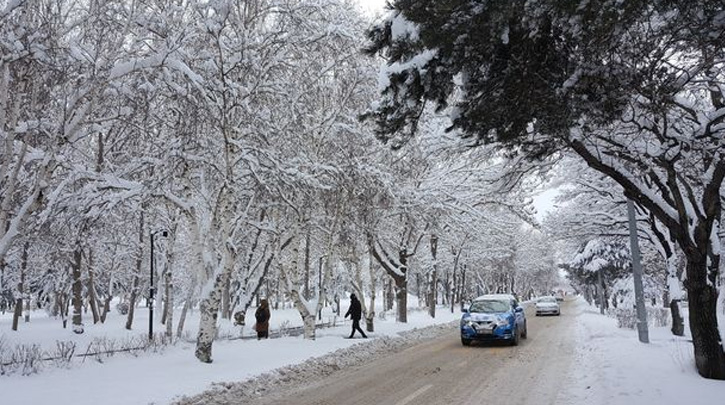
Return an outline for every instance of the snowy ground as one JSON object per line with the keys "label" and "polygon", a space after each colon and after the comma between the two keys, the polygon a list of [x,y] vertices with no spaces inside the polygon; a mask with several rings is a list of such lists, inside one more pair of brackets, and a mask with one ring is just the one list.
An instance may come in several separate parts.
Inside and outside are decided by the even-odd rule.
{"label": "snowy ground", "polygon": [[[67,369],[59,369],[47,364],[38,374],[23,376],[18,373],[8,376],[0,376],[0,389],[4,404],[36,404],[57,402],[57,398],[72,399],[74,405],[152,404],[167,404],[184,396],[190,396],[220,385],[214,383],[242,381],[285,366],[301,363],[310,358],[317,357],[363,342],[386,342],[403,332],[436,324],[444,324],[460,318],[460,313],[452,314],[449,309],[439,308],[436,319],[431,319],[425,310],[417,308],[417,300],[410,297],[408,303],[414,306],[409,313],[407,324],[397,324],[392,313],[387,313],[387,319],[375,318],[375,332],[369,334],[370,339],[343,339],[350,334],[351,321],[337,318],[337,327],[317,330],[317,341],[308,341],[298,337],[287,337],[258,341],[254,339],[238,339],[218,341],[213,346],[213,364],[202,364],[194,356],[194,343],[182,341],[157,353],[118,354],[110,358],[99,359],[92,357],[77,360]],[[140,307],[135,322],[135,331],[124,330],[125,317],[111,313],[105,325],[87,325],[84,335],[76,335],[69,329],[62,329],[59,320],[47,317],[43,312],[33,313],[29,324],[21,323],[18,332],[11,332],[11,314],[0,315],[0,340],[6,348],[19,344],[34,344],[51,351],[58,341],[75,341],[78,348],[75,353],[85,352],[93,340],[106,338],[120,340],[145,339],[148,332],[148,311]],[[271,330],[302,325],[301,318],[295,309],[272,310]],[[222,319],[220,323],[220,335],[238,337],[241,329]],[[187,329],[194,330],[198,323],[198,315],[193,313],[187,320]],[[323,322],[336,321],[331,308],[323,310]],[[253,323],[253,308],[246,316],[248,324]],[[255,335],[248,325],[243,331],[245,336]],[[161,331],[164,326],[156,324],[155,331]],[[342,302],[343,315],[348,303]]]}
{"label": "snowy ground", "polygon": [[[695,368],[692,345],[688,326],[684,337],[674,337],[667,327],[649,328],[649,344],[640,344],[636,330],[622,329],[617,328],[615,319],[599,314],[598,308],[589,306],[581,297],[576,303],[578,315],[577,332],[577,351],[566,392],[567,404],[606,405],[629,405],[634,404],[651,405],[710,404],[722,403],[725,397],[725,381],[715,381],[700,378]],[[725,318],[720,310],[719,325],[725,324]]]}
{"label": "snowy ground", "polygon": [[[376,330],[368,340],[342,338],[349,333],[350,320],[335,328],[319,330],[317,341],[306,341],[299,336],[260,341],[235,339],[214,343],[213,364],[201,364],[193,356],[194,346],[191,342],[181,342],[158,353],[121,354],[101,361],[93,358],[75,361],[68,369],[44,368],[39,374],[0,376],[0,391],[6,404],[31,404],[72,401],[75,405],[94,404],[167,404],[181,400],[184,404],[209,403],[229,395],[239,401],[241,395],[256,395],[273,386],[298,384],[338,369],[361,363],[454,328],[459,315],[441,308],[435,321],[424,311],[414,310],[409,313],[409,324],[396,324],[390,315],[386,320],[376,319]],[[684,338],[674,338],[667,328],[650,328],[650,345],[638,343],[636,331],[617,329],[615,320],[601,315],[581,299],[575,304],[577,312],[577,345],[573,368],[567,378],[566,398],[569,404],[601,405],[608,404],[646,404],[719,403],[725,395],[725,382],[706,380],[699,377],[694,368],[691,344]],[[87,326],[87,332],[80,337],[60,328],[57,321],[34,314],[32,324],[21,324],[20,332],[10,332],[10,317],[0,315],[0,340],[11,343],[54,345],[56,340],[77,339],[80,348],[94,337],[125,338],[145,336],[147,320],[140,311],[136,323],[138,331],[125,332],[121,317],[110,319],[105,326]],[[293,309],[273,311],[272,328],[302,324]],[[222,333],[233,335],[240,332],[230,324],[221,322]],[[198,319],[188,319],[190,329],[197,325]],[[326,313],[322,320],[330,320],[333,313]]]}

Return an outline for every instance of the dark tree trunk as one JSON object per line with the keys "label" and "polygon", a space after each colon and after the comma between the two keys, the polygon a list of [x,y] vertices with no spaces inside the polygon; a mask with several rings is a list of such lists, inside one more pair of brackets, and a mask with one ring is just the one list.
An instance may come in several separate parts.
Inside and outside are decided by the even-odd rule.
{"label": "dark tree trunk", "polygon": [[82,306],[83,302],[82,293],[81,267],[82,263],[82,253],[80,247],[77,246],[73,252],[73,259],[71,263],[72,277],[72,303],[73,309],[72,322],[72,326],[74,333],[84,333],[82,319]]}
{"label": "dark tree trunk", "polygon": [[110,311],[110,304],[113,298],[113,295],[109,294],[104,300],[103,305],[103,312],[102,310],[100,319],[101,323],[105,323],[107,316]]}
{"label": "dark tree trunk", "polygon": [[93,323],[96,324],[101,321],[101,317],[99,311],[96,291],[95,288],[95,280],[93,268],[93,259],[92,250],[89,250],[88,261],[88,274],[89,276],[87,284],[88,298],[89,306],[90,304],[93,319]]}
{"label": "dark tree trunk", "polygon": [[310,292],[310,250],[311,228],[307,226],[307,230],[305,240],[304,266],[304,282],[303,297],[307,300],[309,300],[311,295]]}
{"label": "dark tree trunk", "polygon": [[403,323],[407,323],[407,278],[403,277],[398,278],[394,279],[395,283],[395,292],[397,308],[397,312],[396,321]]}
{"label": "dark tree trunk", "polygon": [[[717,322],[716,310],[718,293],[713,281],[707,280],[706,264],[699,252],[685,252],[687,257],[687,278],[685,284],[688,294],[690,328],[693,339],[696,367],[701,376],[712,379],[725,380],[725,357]],[[713,263],[714,267],[720,263]]]}
{"label": "dark tree trunk", "polygon": [[125,328],[128,330],[132,329],[136,304],[138,298],[140,283],[140,277],[142,266],[144,235],[144,212],[142,207],[141,215],[140,213],[139,227],[138,248],[136,262],[135,271],[132,278],[132,286],[129,301],[129,306]]}
{"label": "dark tree trunk", "polygon": [[397,312],[396,321],[403,323],[407,323],[407,285],[408,281],[407,272],[407,259],[409,256],[405,248],[401,248],[398,253],[398,260],[397,264],[384,250],[378,251],[376,244],[372,235],[368,235],[368,244],[371,252],[376,260],[393,280],[395,284],[395,297],[397,305]]}
{"label": "dark tree trunk", "polygon": [[14,309],[12,324],[12,328],[13,332],[18,330],[19,320],[21,318],[22,314],[22,306],[23,302],[22,298],[18,298],[16,301]]}
{"label": "dark tree trunk", "polygon": [[27,241],[24,245],[21,258],[20,277],[20,281],[18,285],[18,292],[19,296],[16,300],[13,316],[12,325],[12,330],[17,332],[18,328],[19,320],[22,315],[23,299],[25,292],[25,281],[27,269],[27,265],[28,251],[29,245]]}
{"label": "dark tree trunk", "polygon": [[68,299],[67,294],[63,293],[58,293],[56,301],[57,310],[61,318],[63,329],[67,328],[67,305]]}
{"label": "dark tree trunk", "polygon": [[393,304],[394,296],[392,292],[392,280],[384,280],[384,290],[383,299],[384,311],[388,311],[393,308]]}
{"label": "dark tree trunk", "polygon": [[438,279],[437,270],[437,254],[438,240],[437,236],[435,234],[431,235],[430,243],[433,267],[429,287],[429,295],[428,299],[429,303],[429,315],[434,319],[436,314],[437,296],[437,284],[438,286],[437,277]]}
{"label": "dark tree trunk", "polygon": [[679,336],[684,336],[684,320],[680,312],[679,305],[679,300],[671,300],[669,306],[671,311],[672,321],[672,326],[671,330],[674,335]]}

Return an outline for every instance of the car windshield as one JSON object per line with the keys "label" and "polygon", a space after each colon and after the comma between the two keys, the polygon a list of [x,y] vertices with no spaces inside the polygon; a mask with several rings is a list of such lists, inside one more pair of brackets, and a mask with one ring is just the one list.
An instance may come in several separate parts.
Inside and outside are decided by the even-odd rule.
{"label": "car windshield", "polygon": [[543,297],[539,299],[538,302],[543,303],[555,303],[557,302],[555,298],[553,297]]}
{"label": "car windshield", "polygon": [[505,301],[491,300],[483,300],[481,301],[476,301],[472,303],[469,309],[470,312],[483,313],[497,313],[504,312],[508,311],[511,307],[510,303]]}

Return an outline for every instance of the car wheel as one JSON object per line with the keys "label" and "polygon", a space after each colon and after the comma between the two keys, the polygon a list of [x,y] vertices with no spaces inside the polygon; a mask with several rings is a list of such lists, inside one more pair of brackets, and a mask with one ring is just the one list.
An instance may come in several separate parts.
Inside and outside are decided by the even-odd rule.
{"label": "car wheel", "polygon": [[461,337],[461,341],[464,347],[465,346],[469,346],[471,345],[471,341],[472,340]]}
{"label": "car wheel", "polygon": [[523,331],[521,335],[521,338],[526,339],[528,334],[527,328],[527,324],[525,322],[524,325]]}
{"label": "car wheel", "polygon": [[536,315],[537,317],[540,316],[540,313],[537,312]]}
{"label": "car wheel", "polygon": [[520,331],[517,329],[514,333],[511,343],[512,346],[518,346],[520,337]]}

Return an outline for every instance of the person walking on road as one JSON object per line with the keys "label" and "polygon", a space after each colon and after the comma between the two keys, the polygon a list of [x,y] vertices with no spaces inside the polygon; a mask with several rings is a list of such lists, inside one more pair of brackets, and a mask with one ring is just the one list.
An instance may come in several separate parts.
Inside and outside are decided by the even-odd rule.
{"label": "person walking on road", "polygon": [[263,338],[268,338],[269,322],[270,316],[271,316],[267,299],[263,299],[260,301],[260,305],[257,309],[255,313],[255,322],[254,328],[257,333],[258,340],[261,340]]}
{"label": "person walking on road", "polygon": [[362,309],[361,304],[354,293],[350,297],[351,300],[349,309],[348,310],[344,317],[346,318],[351,315],[352,323],[352,329],[351,334],[348,338],[352,339],[354,335],[356,330],[359,331],[363,338],[368,338],[364,332],[360,327],[360,321],[362,314]]}

